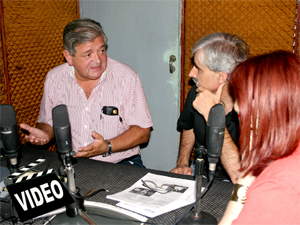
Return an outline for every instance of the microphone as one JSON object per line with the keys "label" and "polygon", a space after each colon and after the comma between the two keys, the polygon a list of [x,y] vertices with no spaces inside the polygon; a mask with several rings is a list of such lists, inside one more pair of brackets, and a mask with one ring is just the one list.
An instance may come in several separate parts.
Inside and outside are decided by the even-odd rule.
{"label": "microphone", "polygon": [[200,224],[206,224],[217,225],[217,220],[213,216],[206,212],[200,211],[201,207],[201,199],[202,194],[201,190],[202,182],[202,177],[204,169],[204,165],[203,154],[208,154],[209,170],[208,176],[209,182],[207,188],[213,182],[217,162],[221,154],[222,147],[224,139],[225,127],[225,112],[224,108],[222,104],[215,104],[210,110],[207,124],[206,135],[206,143],[207,149],[202,146],[196,147],[194,152],[195,160],[195,183],[196,187],[195,190],[196,198],[197,202],[195,203],[194,212],[191,211],[178,218],[175,223],[180,225],[189,224],[193,225]]}
{"label": "microphone", "polygon": [[[57,147],[62,159],[65,166],[65,169],[67,176],[68,187],[71,192],[77,193],[75,182],[74,173],[74,169],[72,165],[72,157],[71,159],[72,151],[72,145],[71,132],[69,118],[67,109],[66,105],[62,104],[53,108],[52,111],[53,128],[56,141]],[[72,217],[76,217],[79,212],[79,204],[78,199],[75,199],[75,202],[70,204],[66,206],[66,212],[67,216]]]}
{"label": "microphone", "polygon": [[67,109],[66,105],[62,104],[57,106],[52,110],[53,128],[55,136],[56,142],[58,148],[58,152],[61,154],[67,154],[72,151],[72,145],[71,132],[69,118]]}
{"label": "microphone", "polygon": [[216,166],[221,155],[224,138],[225,130],[225,112],[224,108],[222,104],[216,104],[210,110],[207,124],[206,137],[207,152],[209,165],[209,180],[213,180],[215,174]]}
{"label": "microphone", "polygon": [[15,111],[13,106],[12,105],[2,104],[1,107],[1,137],[5,155],[10,159],[11,168],[11,172],[15,172],[16,169],[17,171],[17,160],[19,148],[20,147],[18,129]]}

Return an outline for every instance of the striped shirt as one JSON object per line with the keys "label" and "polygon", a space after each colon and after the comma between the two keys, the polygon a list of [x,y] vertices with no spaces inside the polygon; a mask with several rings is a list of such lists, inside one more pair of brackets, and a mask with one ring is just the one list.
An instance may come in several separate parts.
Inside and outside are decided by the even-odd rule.
{"label": "striped shirt", "polygon": [[[102,135],[104,139],[111,139],[121,134],[128,129],[132,125],[136,125],[142,128],[150,128],[153,124],[140,78],[136,72],[129,66],[108,57],[106,70],[93,90],[89,98],[87,98],[84,91],[78,84],[76,80],[73,66],[69,66],[67,62],[51,70],[47,75],[44,86],[44,92],[41,104],[38,123],[45,123],[53,126],[52,117],[52,109],[56,106],[62,104],[66,105],[68,111],[71,129],[73,151],[78,151],[78,147],[85,147],[94,141],[90,132],[94,131]],[[135,155],[140,154],[140,148],[137,146],[131,149],[114,153],[107,157],[100,155],[90,158],[97,160],[115,163]],[[103,106],[113,106],[118,108],[119,116],[110,115],[106,115],[102,113]]]}

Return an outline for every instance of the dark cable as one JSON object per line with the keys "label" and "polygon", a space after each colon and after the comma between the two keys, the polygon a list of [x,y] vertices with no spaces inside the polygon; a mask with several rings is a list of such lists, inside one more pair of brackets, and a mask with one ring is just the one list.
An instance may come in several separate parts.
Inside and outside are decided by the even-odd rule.
{"label": "dark cable", "polygon": [[68,185],[66,185],[66,187],[71,194],[75,197],[81,199],[83,199],[91,197],[97,194],[98,194],[98,193],[103,191],[108,192],[108,190],[104,189],[100,189],[94,192],[89,195],[85,196],[81,196],[75,193],[70,190]]}

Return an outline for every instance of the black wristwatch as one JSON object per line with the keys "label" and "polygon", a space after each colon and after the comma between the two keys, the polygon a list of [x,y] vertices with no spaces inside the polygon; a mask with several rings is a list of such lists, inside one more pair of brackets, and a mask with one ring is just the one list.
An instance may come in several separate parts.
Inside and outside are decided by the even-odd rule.
{"label": "black wristwatch", "polygon": [[112,154],[112,146],[109,140],[105,140],[106,143],[107,141],[108,147],[108,152],[104,154],[102,154],[102,157],[106,157]]}

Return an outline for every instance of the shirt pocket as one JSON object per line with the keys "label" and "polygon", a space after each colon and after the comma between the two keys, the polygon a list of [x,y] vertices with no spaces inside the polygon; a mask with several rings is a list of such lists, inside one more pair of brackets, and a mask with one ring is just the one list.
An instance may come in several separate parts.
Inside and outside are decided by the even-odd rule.
{"label": "shirt pocket", "polygon": [[110,139],[115,137],[121,134],[123,129],[122,128],[122,123],[119,115],[108,115],[102,114],[101,117],[101,125],[104,139]]}

